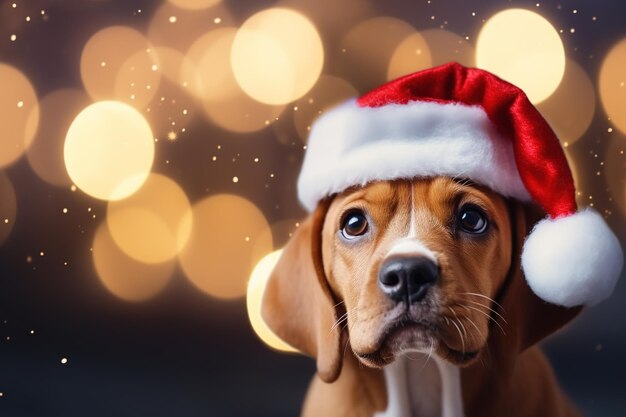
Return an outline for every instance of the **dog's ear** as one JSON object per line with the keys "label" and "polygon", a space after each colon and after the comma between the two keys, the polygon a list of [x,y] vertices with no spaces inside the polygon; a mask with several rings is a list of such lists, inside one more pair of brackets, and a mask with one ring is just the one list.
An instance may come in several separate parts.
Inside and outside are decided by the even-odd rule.
{"label": "dog's ear", "polygon": [[330,201],[324,201],[318,205],[316,210],[297,230],[285,248],[269,279],[262,301],[262,316],[271,329],[286,342],[303,352],[316,358],[318,374],[323,381],[332,382],[337,379],[341,370],[342,358],[340,344],[340,326],[336,326],[337,315],[333,296],[326,279],[322,262],[322,229],[325,217]]}
{"label": "dog's ear", "polygon": [[512,242],[512,258],[509,274],[497,297],[503,308],[503,315],[507,322],[503,327],[505,335],[497,329],[492,329],[491,336],[496,340],[490,340],[493,350],[505,355],[512,355],[510,363],[520,353],[560,328],[577,316],[583,307],[567,308],[545,302],[532,292],[525,279],[520,265],[522,248],[525,239],[537,222],[542,219],[545,215],[537,206],[513,202],[510,205],[510,215]]}

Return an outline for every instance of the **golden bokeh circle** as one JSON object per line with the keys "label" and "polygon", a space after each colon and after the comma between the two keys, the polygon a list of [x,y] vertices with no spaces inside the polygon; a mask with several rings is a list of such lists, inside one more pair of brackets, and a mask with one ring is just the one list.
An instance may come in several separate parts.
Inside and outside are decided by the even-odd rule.
{"label": "golden bokeh circle", "polygon": [[[43,180],[50,184],[57,186],[67,186],[72,183],[65,168],[63,151],[66,134],[73,120],[90,102],[89,98],[84,91],[77,89],[61,89],[48,94],[40,100],[40,123],[42,128],[38,130],[33,142],[26,152],[27,159],[34,172]],[[33,113],[31,117],[38,117]]]}
{"label": "golden bokeh circle", "polygon": [[626,135],[626,37],[615,44],[607,54],[602,63],[599,78],[599,92],[602,104],[604,109],[614,126]]}
{"label": "golden bokeh circle", "polygon": [[274,8],[264,10],[248,18],[237,32],[231,49],[231,63],[235,77],[239,85],[249,96],[262,103],[273,105],[285,104],[297,99],[307,92],[315,83],[320,76],[324,61],[324,50],[320,36],[312,22],[302,14],[291,9]]}
{"label": "golden bokeh circle", "polygon": [[142,115],[130,105],[114,101],[102,101],[90,105],[80,112],[73,121],[67,133],[64,148],[64,159],[67,172],[76,186],[93,197],[106,200],[117,200],[127,197],[136,191],[144,182],[148,176],[154,159],[154,140],[150,127]]}
{"label": "golden bokeh circle", "polygon": [[130,257],[144,263],[160,263],[175,258],[185,245],[189,237],[192,225],[190,213],[191,207],[187,196],[177,183],[165,176],[151,173],[141,188],[131,196],[121,200],[109,202],[107,208],[107,223],[110,233],[118,247]]}
{"label": "golden bokeh circle", "polygon": [[272,250],[272,236],[262,232],[269,227],[264,215],[253,203],[239,196],[227,194],[219,194],[204,199],[192,206],[193,226],[188,243],[179,256],[180,264],[185,274],[196,287],[213,297],[229,299],[245,296],[247,280],[256,262]]}
{"label": "golden bokeh circle", "polygon": [[577,141],[586,132],[592,121],[595,112],[596,100],[594,86],[584,70],[572,60],[568,59],[562,82],[554,93],[549,98],[538,104],[537,108],[548,121],[562,143],[569,145]]}
{"label": "golden bokeh circle", "polygon": [[278,337],[269,327],[265,322],[261,315],[262,301],[267,282],[271,273],[282,254],[282,250],[277,250],[263,257],[257,264],[251,274],[247,287],[246,304],[249,321],[256,335],[267,345],[279,351],[294,352],[298,351]]}
{"label": "golden bokeh circle", "polygon": [[492,16],[485,22],[478,36],[476,46],[476,63],[478,67],[490,71],[524,90],[531,102],[538,103],[546,99],[555,91],[562,79],[565,68],[565,53],[562,41],[558,33],[549,21],[537,13],[523,9],[507,9]]}
{"label": "golden bokeh circle", "polygon": [[428,68],[432,66],[432,59],[429,46],[425,39],[419,32],[415,32],[407,37],[395,48],[388,66],[387,73],[387,80],[392,80],[411,73]]}
{"label": "golden bokeh circle", "polygon": [[166,0],[171,4],[180,8],[190,10],[200,10],[204,9],[209,8],[218,4],[222,1],[220,0]]}
{"label": "golden bokeh circle", "polygon": [[10,235],[15,223],[17,211],[17,204],[15,191],[11,182],[7,175],[3,172],[0,171],[0,245],[6,241]]}
{"label": "golden bokeh circle", "polygon": [[96,272],[101,282],[108,291],[120,298],[127,301],[140,301],[148,299],[159,293],[169,283],[177,263],[173,260],[156,264],[145,264],[129,257],[116,245],[104,221],[98,228],[93,241],[92,252],[92,258]]}
{"label": "golden bokeh circle", "polygon": [[[82,81],[86,91],[94,101],[99,100],[117,99],[129,103],[133,103],[125,88],[117,83],[119,71],[130,72],[129,64],[133,64],[131,57],[140,52],[149,53],[151,46],[146,37],[135,29],[123,26],[112,26],[101,30],[92,35],[83,48],[80,61],[80,72]],[[138,54],[134,59],[141,62],[143,58]],[[138,78],[134,81],[143,85],[143,80]],[[122,81],[127,81],[126,76],[122,75]]]}
{"label": "golden bokeh circle", "polygon": [[468,67],[475,67],[475,49],[467,40],[455,33],[441,29],[429,29],[419,32],[429,47],[433,67],[451,62],[457,62]]}
{"label": "golden bokeh circle", "polygon": [[0,124],[2,128],[2,135],[0,139],[0,168],[10,165],[23,155],[30,145],[37,130],[39,122],[39,104],[35,90],[24,74],[14,67],[0,63]]}

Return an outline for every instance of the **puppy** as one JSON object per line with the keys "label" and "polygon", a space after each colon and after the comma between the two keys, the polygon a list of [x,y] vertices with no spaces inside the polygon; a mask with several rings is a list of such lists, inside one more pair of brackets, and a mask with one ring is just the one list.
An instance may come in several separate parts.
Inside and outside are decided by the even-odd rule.
{"label": "puppy", "polygon": [[507,200],[485,187],[447,177],[379,182],[346,191],[322,202],[288,244],[265,290],[263,317],[279,336],[317,359],[318,375],[313,379],[302,412],[303,416],[528,416],[574,416],[579,415],[557,385],[549,363],[534,344],[576,316],[581,309],[566,309],[543,302],[529,290],[518,263],[523,239],[542,214],[538,208]]}

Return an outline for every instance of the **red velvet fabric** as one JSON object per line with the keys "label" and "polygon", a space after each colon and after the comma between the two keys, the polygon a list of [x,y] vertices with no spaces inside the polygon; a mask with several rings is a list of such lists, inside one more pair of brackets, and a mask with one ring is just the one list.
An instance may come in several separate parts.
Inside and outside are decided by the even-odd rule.
{"label": "red velvet fabric", "polygon": [[457,63],[450,63],[441,66],[408,75],[388,83],[360,97],[357,102],[361,107],[380,107],[389,104],[404,104],[411,101],[431,101],[445,103],[451,102],[482,106],[503,137],[513,141],[513,147],[518,170],[522,181],[533,198],[546,212],[552,218],[570,215],[576,212],[575,188],[571,172],[562,148],[554,132],[546,121],[528,99],[523,91],[517,87],[484,70],[465,67]]}

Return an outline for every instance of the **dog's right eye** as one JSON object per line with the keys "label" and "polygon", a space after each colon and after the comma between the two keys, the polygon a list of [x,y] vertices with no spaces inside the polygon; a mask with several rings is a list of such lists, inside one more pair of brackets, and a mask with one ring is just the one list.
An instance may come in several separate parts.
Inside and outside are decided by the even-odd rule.
{"label": "dog's right eye", "polygon": [[350,212],[343,218],[341,226],[341,232],[344,238],[349,239],[353,239],[360,236],[364,235],[368,230],[368,222],[366,217],[362,211],[359,210],[355,210]]}

